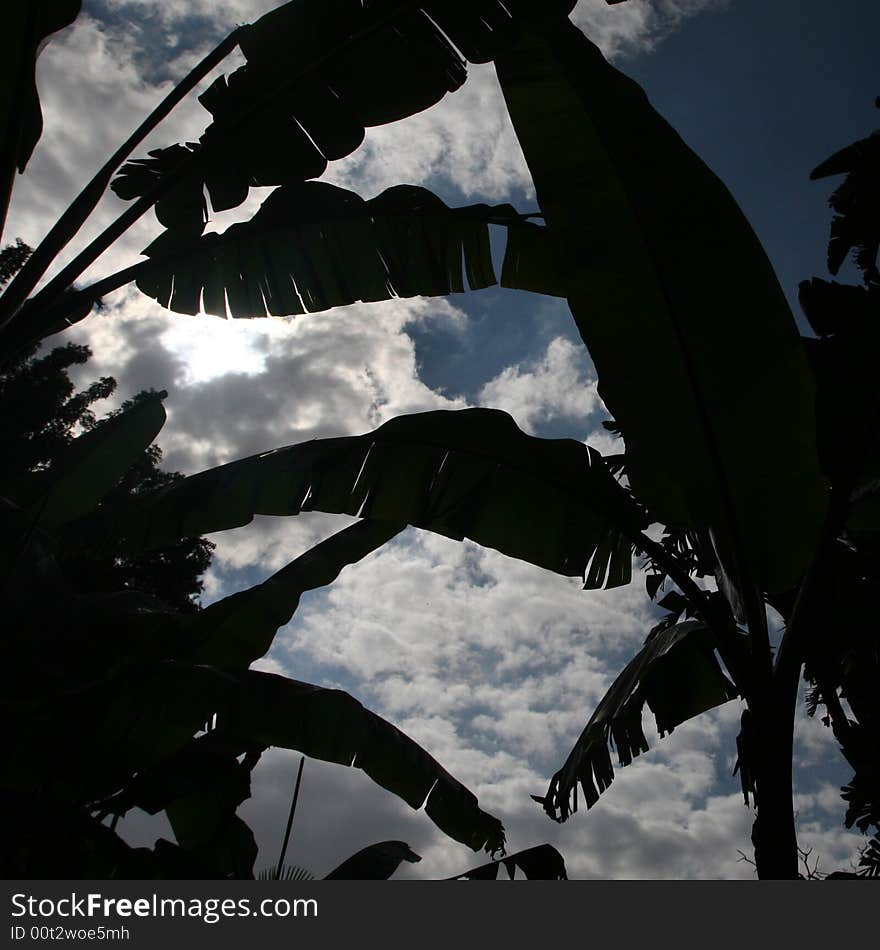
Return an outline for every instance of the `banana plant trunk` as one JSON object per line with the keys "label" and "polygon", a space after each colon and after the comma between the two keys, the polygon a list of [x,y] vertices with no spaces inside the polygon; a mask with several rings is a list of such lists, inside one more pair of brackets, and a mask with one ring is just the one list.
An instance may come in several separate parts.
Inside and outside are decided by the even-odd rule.
{"label": "banana plant trunk", "polygon": [[756,790],[755,799],[757,812],[751,835],[757,872],[760,879],[798,879],[798,855],[793,802],[792,774],[794,715],[800,667],[792,677],[791,671],[777,670],[762,699],[752,710],[753,772]]}

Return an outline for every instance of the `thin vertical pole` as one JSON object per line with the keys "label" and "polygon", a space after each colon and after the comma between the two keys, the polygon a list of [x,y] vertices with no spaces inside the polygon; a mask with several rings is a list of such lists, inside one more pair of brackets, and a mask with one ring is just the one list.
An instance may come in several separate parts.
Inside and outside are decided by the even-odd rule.
{"label": "thin vertical pole", "polygon": [[280,880],[285,856],[290,836],[299,793],[303,768],[305,759],[303,755],[300,761],[290,810],[285,833],[276,871],[275,879]]}

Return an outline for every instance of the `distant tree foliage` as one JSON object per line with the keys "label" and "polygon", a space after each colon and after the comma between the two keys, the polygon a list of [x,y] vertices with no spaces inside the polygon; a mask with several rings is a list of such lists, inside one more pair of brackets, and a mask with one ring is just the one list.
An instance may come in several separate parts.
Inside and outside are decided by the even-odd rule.
{"label": "distant tree foliage", "polygon": [[[121,542],[112,550],[95,559],[78,558],[61,562],[69,578],[85,590],[103,591],[130,588],[155,596],[169,606],[185,613],[198,609],[198,599],[203,589],[202,576],[210,565],[215,544],[202,537],[189,537],[149,553],[129,554]],[[122,502],[126,496],[157,490],[182,480],[184,476],[179,473],[162,471],[159,466],[162,458],[161,448],[154,445],[149,447],[105,498],[106,503]],[[128,400],[114,415],[136,404],[149,394],[145,391]]]}
{"label": "distant tree foliage", "polygon": [[92,356],[88,347],[76,344],[67,344],[54,349],[44,356],[38,356],[35,347],[0,372],[0,394],[5,410],[0,421],[0,438],[3,442],[4,451],[0,466],[0,475],[4,480],[19,473],[47,468],[60,450],[72,440],[77,426],[83,429],[93,428],[97,420],[90,407],[97,401],[108,397],[115,391],[116,381],[104,376],[77,393],[67,371],[84,363]]}
{"label": "distant tree foliage", "polygon": [[0,252],[0,287],[5,286],[12,277],[21,269],[33,250],[19,238],[14,244],[5,246]]}
{"label": "distant tree foliage", "polygon": [[[7,484],[26,473],[47,470],[78,433],[101,425],[91,406],[114,393],[117,381],[105,375],[78,391],[69,375],[71,368],[84,365],[92,355],[88,346],[70,343],[40,355],[36,346],[16,356],[0,373],[0,403],[5,408],[0,417],[0,485]],[[214,545],[202,537],[191,537],[147,554],[129,555],[120,544],[92,559],[81,555],[60,561],[69,579],[85,592],[106,592],[132,588],[157,598],[168,606],[187,613],[196,609],[203,586],[201,576],[210,565]],[[129,495],[160,489],[181,479],[183,475],[160,470],[161,448],[152,444],[106,497],[107,502],[119,502]],[[6,283],[25,262],[31,250],[19,240],[0,251],[0,283]],[[142,391],[110,415],[110,419],[152,395]]]}
{"label": "distant tree foliage", "polygon": [[[41,357],[32,353],[0,373],[0,399],[6,411],[0,417],[0,443],[5,447],[0,462],[0,485],[26,473],[49,469],[61,450],[73,440],[77,430],[90,430],[102,424],[91,409],[94,403],[111,395],[117,387],[113,377],[101,377],[78,392],[67,373],[72,367],[82,365],[92,356],[88,347],[69,343]],[[196,611],[203,584],[201,577],[210,565],[214,544],[204,538],[190,537],[152,552],[128,555],[120,544],[92,559],[81,555],[60,561],[68,577],[84,592],[104,592],[132,589],[145,593],[180,611]],[[179,473],[162,471],[159,466],[163,456],[160,447],[150,446],[106,497],[108,502],[119,502],[127,496],[163,488],[183,478]],[[149,396],[145,391],[125,403],[111,418]]]}

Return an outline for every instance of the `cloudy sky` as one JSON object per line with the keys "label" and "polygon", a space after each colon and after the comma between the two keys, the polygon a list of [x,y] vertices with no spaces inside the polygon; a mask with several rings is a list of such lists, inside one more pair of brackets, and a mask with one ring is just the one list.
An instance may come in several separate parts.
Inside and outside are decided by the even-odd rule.
{"label": "cloudy sky", "polygon": [[[342,575],[332,588],[309,594],[260,667],[347,690],[420,742],[505,822],[510,852],[550,840],[564,853],[571,878],[752,877],[753,869],[743,862],[752,818],[731,775],[739,707],[736,701],[681,727],[624,771],[595,808],[556,826],[528,796],[543,793],[605,689],[657,619],[640,582],[612,592],[583,592],[578,583],[483,549],[411,530]],[[168,314],[132,288],[105,299],[106,309],[65,336],[89,344],[95,354],[81,380],[108,374],[118,378],[120,400],[144,387],[166,388],[169,420],[161,436],[167,467],[187,473],[273,447],[319,437],[362,433],[401,413],[476,405],[505,408],[528,433],[587,441],[601,450],[613,450],[590,362],[563,303],[495,289],[443,299],[396,300],[285,320],[233,321]],[[799,279],[824,273],[827,187],[806,180],[816,162],[874,127],[877,72],[862,38],[880,30],[880,11],[871,0],[775,0],[636,0],[610,8],[601,0],[580,0],[573,18],[622,69],[643,83],[654,103],[729,185],[763,240],[792,301]],[[228,31],[277,5],[273,0],[85,0],[82,17],[43,51],[38,72],[46,129],[25,176],[18,181],[5,236],[35,244],[77,191],[148,110]],[[369,130],[361,150],[329,168],[324,178],[369,196],[402,182],[430,186],[450,204],[510,201],[525,211],[534,207],[530,182],[490,66],[471,67],[465,87],[428,112],[401,123]],[[398,877],[444,878],[483,860],[442,836],[423,813],[411,810],[355,770],[308,761],[289,858],[321,876],[356,849],[382,839],[405,839],[424,859]],[[798,726],[797,803],[801,844],[821,857],[821,868],[847,867],[862,839],[844,832],[838,787],[846,778],[826,729],[802,718]],[[205,601],[254,584],[347,521],[312,513],[288,520],[260,518],[246,528],[219,535]],[[255,772],[254,798],[242,809],[261,845],[260,867],[276,860],[299,756],[278,751],[267,754]],[[179,107],[142,149],[198,138],[209,118],[194,97]],[[96,278],[130,264],[160,228],[151,215],[128,233],[89,273]],[[109,194],[81,236],[80,246],[120,212],[122,203]],[[149,844],[164,827],[136,815],[120,826],[133,841]],[[252,214],[268,191],[254,189],[246,205],[210,221],[215,231]],[[729,275],[718,261],[719,293]]]}

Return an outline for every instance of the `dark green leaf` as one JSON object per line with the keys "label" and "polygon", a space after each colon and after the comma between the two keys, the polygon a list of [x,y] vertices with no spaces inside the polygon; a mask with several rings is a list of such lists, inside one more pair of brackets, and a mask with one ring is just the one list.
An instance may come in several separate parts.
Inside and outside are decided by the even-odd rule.
{"label": "dark green leaf", "polygon": [[574,264],[568,258],[568,251],[564,244],[559,244],[555,239],[555,232],[548,228],[529,223],[524,223],[518,227],[509,229],[501,279],[502,286],[514,289],[564,297],[568,288],[568,277]]}
{"label": "dark green leaf", "polygon": [[[147,159],[134,160],[126,164],[120,174],[112,183],[112,189],[121,199],[131,199],[150,191],[162,177],[172,172],[201,148],[195,143],[151,150]],[[156,215],[162,225],[183,235],[200,235],[209,217],[203,190],[203,183],[197,175],[188,174],[183,176],[173,189],[156,203]]]}
{"label": "dark green leaf", "polygon": [[258,848],[252,831],[242,819],[233,813],[219,812],[216,816],[216,822],[206,822],[206,815],[213,815],[214,800],[206,796],[193,796],[191,799],[175,802],[166,811],[178,842],[183,850],[192,856],[201,864],[212,869],[219,878],[252,879]]}
{"label": "dark green leaf", "polygon": [[160,493],[134,499],[126,510],[117,509],[80,526],[69,538],[71,544],[99,545],[108,532],[124,536],[131,551],[163,546],[169,538],[192,536],[247,524],[255,514],[292,515],[304,510],[318,510],[415,525],[462,541],[464,537],[563,575],[583,577],[588,587],[617,586],[630,581],[632,536],[646,524],[643,514],[604,467],[600,454],[573,440],[543,440],[523,434],[507,414],[489,408],[416,414],[395,418],[368,435],[309,442],[238,461],[186,479]]}
{"label": "dark green leaf", "polygon": [[141,400],[131,408],[109,419],[75,439],[56,457],[46,475],[41,480],[41,497],[31,505],[35,518],[44,527],[55,528],[91,512],[149,446],[163,426],[166,416],[160,399],[166,395],[163,391],[154,398]]}
{"label": "dark green leaf", "polygon": [[3,144],[3,187],[10,183],[14,168],[23,173],[42,131],[42,116],[35,78],[35,61],[47,38],[51,35],[72,23],[80,12],[81,0],[28,0],[28,2],[8,4],[4,6],[2,39],[0,45],[0,140]]}
{"label": "dark green leaf", "polygon": [[[813,424],[813,384],[793,319],[764,251],[729,192],[648,103],[640,87],[606,63],[600,52],[571,23],[560,21],[495,60],[504,95],[535,182],[540,208],[571,266],[562,287],[598,370],[600,393],[626,437],[628,471],[634,491],[658,518],[669,524],[710,527],[724,550],[747,559],[749,570],[764,589],[777,590],[793,586],[811,561],[824,515],[827,491],[816,458]],[[658,425],[657,400],[665,409]]]}
{"label": "dark green leaf", "polygon": [[[843,301],[857,304],[852,310],[840,309],[835,333],[822,339],[805,341],[818,385],[816,412],[816,427],[821,461],[835,491],[849,502],[848,525],[853,530],[880,530],[880,507],[877,503],[880,480],[880,402],[876,382],[876,354],[880,348],[880,320],[871,319],[857,307],[862,301],[843,295]],[[840,297],[834,291],[830,298]]]}
{"label": "dark green leaf", "polygon": [[[168,852],[158,846],[156,854],[145,848],[130,848],[115,832],[87,814],[83,809],[72,807],[56,794],[30,791],[22,793],[0,788],[0,805],[6,818],[0,827],[0,873],[6,879],[74,879],[82,880],[132,879],[185,876],[181,861],[172,869],[166,860]],[[178,850],[165,841],[173,854]]]}
{"label": "dark green leaf", "polygon": [[[107,809],[130,807],[130,801],[109,797],[136,773],[148,770],[162,777],[169,758],[191,744],[192,737],[216,717],[215,735],[233,749],[256,749],[272,746],[297,750],[310,757],[362,769],[373,781],[400,797],[415,809],[422,807],[443,832],[474,849],[502,850],[505,835],[500,822],[480,809],[476,797],[415,742],[346,693],[255,671],[227,672],[211,667],[169,662],[131,670],[80,691],[58,696],[55,705],[37,709],[27,735],[16,736],[7,754],[19,783],[35,785],[42,781],[38,769],[51,769],[51,781],[63,782],[68,798],[82,803],[103,802]],[[161,802],[171,786],[161,783],[144,800]],[[233,782],[223,788],[238,795],[242,789]],[[187,812],[192,821],[204,804]],[[32,749],[38,737],[41,748]]]}
{"label": "dark green leaf", "polygon": [[[360,145],[367,127],[395,121],[422,111],[462,85],[466,76],[464,57],[483,63],[518,38],[521,26],[571,11],[575,0],[547,0],[538,6],[524,0],[434,0],[424,3],[374,2],[364,4],[357,0],[293,1],[264,15],[243,32],[239,45],[248,62],[228,77],[220,77],[199,99],[214,117],[201,139],[200,153],[187,172],[205,183],[216,212],[243,202],[251,186],[288,184],[322,175],[329,160],[343,158]],[[148,180],[141,177],[136,187],[130,176],[137,176],[137,162],[124,166],[116,190],[127,198],[145,193]],[[184,218],[191,190],[179,188],[163,197],[165,218]]]}
{"label": "dark green leaf", "polygon": [[519,217],[513,207],[480,205],[451,209],[432,193],[416,186],[396,186],[367,202],[354,193],[323,182],[307,182],[276,189],[250,222],[233,225],[223,233],[183,239],[178,231],[166,231],[144,251],[154,262],[141,268],[136,283],[142,291],[173,311],[196,314],[202,303],[206,312],[225,317],[228,308],[234,318],[291,315],[322,310],[359,301],[374,301],[419,295],[444,295],[465,290],[463,267],[471,290],[496,284],[489,243],[488,223],[519,224]]}
{"label": "dark green leaf", "polygon": [[620,766],[629,765],[634,757],[649,749],[641,724],[643,706],[647,703],[655,717],[661,736],[688,719],[735,697],[738,692],[722,671],[713,653],[714,642],[709,628],[697,621],[686,622],[654,632],[641,650],[617,677],[596,709],[562,768],[553,776],[546,797],[536,799],[555,820],[564,821],[577,807],[577,785],[580,781],[588,810],[613,781],[614,771],[609,752],[610,744],[616,746]]}
{"label": "dark green leaf", "polygon": [[[140,769],[121,791],[100,804],[99,811],[103,814],[123,815],[136,806],[151,815],[159,813],[176,800],[183,799],[208,791],[229,810],[234,811],[250,794],[250,773],[258,758],[260,750],[246,744],[235,744],[225,741],[215,730],[191,740],[169,756],[149,767]],[[243,755],[249,756],[245,766],[237,760]]]}
{"label": "dark green leaf", "polygon": [[365,708],[347,693],[302,683],[271,674],[249,671],[238,674],[234,711],[219,725],[230,738],[301,751],[306,756],[362,769],[372,780],[405,800],[413,808],[425,807],[426,814],[449,836],[473,849],[495,851],[503,849],[504,831],[499,821],[481,810],[474,795],[440,766],[435,759],[398,729]]}
{"label": "dark green leaf", "polygon": [[800,282],[798,290],[799,303],[812,328],[818,336],[826,337],[842,333],[847,335],[865,330],[872,322],[880,322],[880,285],[867,288],[814,278]]}
{"label": "dark green leaf", "polygon": [[79,804],[102,801],[122,787],[135,772],[152,767],[182,748],[234,691],[235,682],[212,669],[171,662],[157,663],[103,673],[93,672],[92,681],[82,684],[73,681],[67,689],[58,688],[51,678],[37,684],[46,689],[46,698],[39,697],[27,715],[21,715],[21,726],[7,748],[11,768],[9,777],[22,787],[39,787],[42,783],[56,782],[64,786],[66,799]]}

